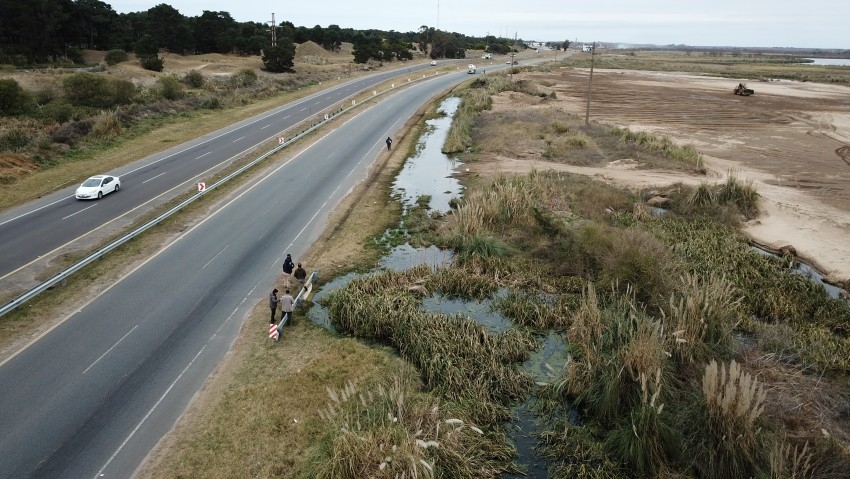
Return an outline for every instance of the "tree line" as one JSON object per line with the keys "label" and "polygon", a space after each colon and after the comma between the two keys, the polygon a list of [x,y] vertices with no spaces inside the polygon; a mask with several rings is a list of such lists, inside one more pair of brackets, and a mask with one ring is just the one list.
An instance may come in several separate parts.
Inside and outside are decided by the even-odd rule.
{"label": "tree line", "polygon": [[[338,51],[344,41],[354,44],[355,62],[406,60],[411,58],[414,47],[435,58],[464,58],[466,50],[472,48],[504,53],[516,47],[513,40],[493,37],[478,38],[442,31],[424,25],[416,32],[344,29],[337,25],[306,27],[284,21],[275,26],[276,48],[271,48],[271,26],[262,22],[236,22],[227,11],[205,11],[199,16],[187,17],[168,4],[159,4],[145,11],[119,14],[110,5],[99,0],[0,0],[0,63],[21,67],[50,64],[83,64],[82,51],[86,49],[106,51],[119,50],[136,53],[146,68],[161,70],[161,62],[156,55],[161,51],[179,54],[230,53],[245,55],[267,54],[271,70],[282,71],[292,67],[293,45],[312,41],[331,51]],[[152,65],[145,65],[144,59],[159,61]]]}

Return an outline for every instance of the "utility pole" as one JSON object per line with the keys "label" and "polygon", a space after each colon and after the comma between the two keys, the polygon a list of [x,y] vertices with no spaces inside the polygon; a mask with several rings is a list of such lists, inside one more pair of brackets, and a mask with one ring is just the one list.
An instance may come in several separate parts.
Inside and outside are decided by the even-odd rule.
{"label": "utility pole", "polygon": [[511,73],[511,82],[513,82],[513,78],[514,62],[516,46],[517,35],[515,31],[515,33],[514,44],[513,44],[511,56],[510,75]]}
{"label": "utility pole", "polygon": [[591,66],[588,85],[587,98],[586,112],[585,121],[585,126],[589,126],[589,115],[591,100],[592,79],[593,75],[594,63],[595,56],[596,42],[592,42],[591,59]]}
{"label": "utility pole", "polygon": [[276,46],[276,32],[275,15],[276,14],[272,13],[271,28],[271,46],[274,47]]}

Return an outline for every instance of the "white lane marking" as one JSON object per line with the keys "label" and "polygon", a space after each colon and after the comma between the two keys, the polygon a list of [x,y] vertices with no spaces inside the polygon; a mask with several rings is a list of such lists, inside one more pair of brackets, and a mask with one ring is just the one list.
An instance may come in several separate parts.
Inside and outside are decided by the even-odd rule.
{"label": "white lane marking", "polygon": [[263,126],[259,129],[262,129],[260,130],[265,129],[271,126],[271,124],[266,124],[268,125]]}
{"label": "white lane marking", "polygon": [[196,159],[199,159],[204,157],[212,153],[213,152],[209,151],[201,155],[196,157]]}
{"label": "white lane marking", "polygon": [[106,351],[85,369],[81,374],[85,374],[111,351],[121,343],[125,339],[136,329],[139,327],[136,325]]}
{"label": "white lane marking", "polygon": [[103,476],[103,472],[132,438],[135,434],[152,414],[155,410],[177,383],[185,374],[205,349],[209,341],[199,350],[199,351],[169,386],[161,396],[140,421],[125,439],[108,460],[94,476],[95,479],[99,478]]}
{"label": "white lane marking", "polygon": [[163,393],[153,406],[149,410],[101,468],[93,478],[98,479],[104,476],[103,472],[133,437],[179,381],[196,361],[212,341],[217,338],[224,326],[230,322],[239,310],[246,302],[257,288],[260,283],[256,283],[249,292],[231,313],[222,323],[186,366]]}
{"label": "white lane marking", "polygon": [[146,183],[155,179],[166,174],[168,172],[164,172],[160,174],[143,181],[142,180],[142,184]]}
{"label": "white lane marking", "polygon": [[233,140],[232,139],[232,143],[238,142],[239,141],[245,138],[245,136],[242,136],[240,137]]}
{"label": "white lane marking", "polygon": [[70,215],[63,217],[62,220],[64,220],[74,216],[96,206],[96,203],[95,203],[77,212],[73,213]]}
{"label": "white lane marking", "polygon": [[[143,169],[200,146],[239,130],[273,117],[286,109],[293,108],[311,98],[307,97],[289,104],[284,105],[282,108],[270,111],[267,115],[262,115],[255,119],[233,129],[211,137],[196,144],[187,146],[187,147],[153,161],[149,163],[143,164],[138,167],[123,173],[127,175]],[[334,88],[318,92],[310,96],[318,96],[323,94],[330,93],[341,88],[345,91],[350,91],[377,75],[371,75],[363,80],[351,80],[344,84]],[[35,209],[23,213],[0,223],[1,226],[49,207],[70,198],[74,198],[74,194],[70,196],[64,197]],[[279,119],[284,120],[292,115],[288,115]],[[206,153],[197,158],[205,156],[210,153]],[[229,157],[225,162],[230,160]]]}
{"label": "white lane marking", "polygon": [[202,270],[206,268],[209,265],[229,247],[229,245],[227,245],[218,253],[211,259],[201,268]]}
{"label": "white lane marking", "polygon": [[308,108],[304,108],[298,111],[304,112],[302,111],[307,111]]}

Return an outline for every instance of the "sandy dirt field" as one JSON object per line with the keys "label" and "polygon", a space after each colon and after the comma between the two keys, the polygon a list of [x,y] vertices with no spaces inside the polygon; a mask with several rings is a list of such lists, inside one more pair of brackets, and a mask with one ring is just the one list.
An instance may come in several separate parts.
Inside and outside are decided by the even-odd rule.
{"label": "sandy dirt field", "polygon": [[[634,187],[662,186],[673,183],[723,182],[730,172],[742,180],[752,180],[762,197],[762,216],[746,224],[745,231],[755,242],[774,249],[790,245],[796,249],[798,256],[822,272],[830,282],[850,287],[850,89],[841,86],[787,81],[748,82],[756,93],[748,98],[732,94],[737,80],[682,74],[597,69],[593,73],[590,120],[665,136],[682,144],[692,143],[704,156],[708,173],[704,176],[640,169],[640,160],[611,162],[606,168],[589,168],[550,163],[541,158],[510,159],[494,157],[504,171],[527,170],[530,161],[538,169],[553,168],[595,176],[613,184]],[[546,101],[545,106],[585,117],[589,70],[561,69],[548,72],[524,73],[523,77],[556,93],[557,101]],[[502,99],[494,102],[494,108],[516,108],[516,103]]]}

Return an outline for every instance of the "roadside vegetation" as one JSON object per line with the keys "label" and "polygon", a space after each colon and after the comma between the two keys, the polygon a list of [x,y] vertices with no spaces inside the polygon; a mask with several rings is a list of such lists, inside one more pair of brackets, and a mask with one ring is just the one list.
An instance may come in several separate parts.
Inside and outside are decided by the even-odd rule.
{"label": "roadside vegetation", "polygon": [[[310,353],[302,369],[256,382],[241,372],[231,387],[241,391],[276,389],[300,380],[304,371],[322,368],[326,385],[300,382],[286,394],[313,395],[309,407],[281,405],[273,410],[277,421],[298,409],[298,424],[263,427],[253,439],[262,444],[279,440],[291,451],[276,467],[261,459],[267,447],[249,448],[224,464],[212,452],[232,428],[242,432],[250,417],[227,418],[237,403],[220,403],[211,414],[220,428],[195,435],[159,467],[180,467],[182,477],[202,477],[218,467],[253,470],[260,465],[280,477],[495,477],[520,470],[506,427],[517,405],[530,401],[539,427],[535,437],[537,454],[554,478],[689,477],[840,478],[850,467],[847,378],[850,373],[850,306],[791,270],[795,258],[760,254],[736,228],[759,213],[759,195],[753,185],[732,173],[726,182],[640,191],[620,190],[585,177],[562,173],[534,171],[466,179],[464,197],[454,200],[449,215],[429,215],[427,195],[405,210],[393,201],[401,220],[367,225],[372,209],[352,207],[317,251],[346,251],[350,262],[315,258],[318,264],[333,264],[331,277],[352,269],[363,273],[321,301],[338,336],[319,332],[329,351],[343,345],[385,358],[379,368],[368,367],[364,373]],[[455,118],[458,133],[446,142],[445,150],[466,152],[466,161],[479,161],[482,151],[519,157],[531,149],[550,161],[589,165],[638,155],[641,162],[698,173],[702,167],[694,148],[596,123],[586,128],[579,119],[523,111],[481,115],[495,96],[507,91],[546,100],[530,86],[513,86],[498,76],[474,81],[466,91]],[[385,249],[401,242],[450,248],[455,258],[450,266],[367,272]],[[511,320],[515,327],[496,335],[469,317],[430,313],[422,308],[423,299],[434,296],[491,301],[495,312]],[[522,366],[546,336],[554,333],[563,336],[568,346],[546,382],[536,382]],[[260,333],[248,335],[248,352],[258,357],[242,366],[246,371],[262,369],[261,362],[281,354]],[[292,330],[297,337],[318,327],[300,319]],[[506,130],[532,132],[523,140],[501,140]],[[559,137],[573,137],[559,149],[546,144]],[[265,401],[249,392],[240,400],[258,404]],[[388,182],[376,194],[390,196]],[[346,247],[332,246],[344,236]],[[361,237],[361,249],[349,242]]]}

